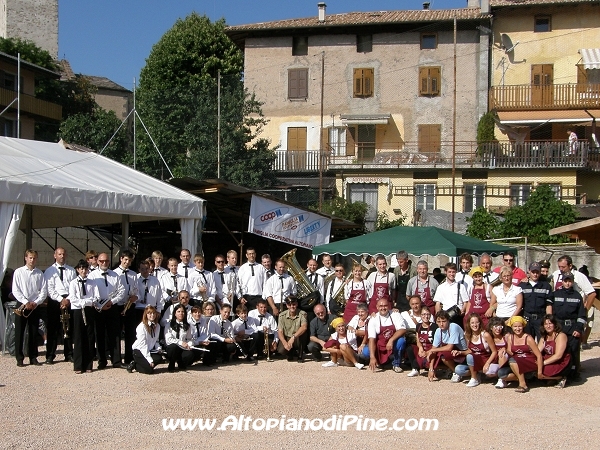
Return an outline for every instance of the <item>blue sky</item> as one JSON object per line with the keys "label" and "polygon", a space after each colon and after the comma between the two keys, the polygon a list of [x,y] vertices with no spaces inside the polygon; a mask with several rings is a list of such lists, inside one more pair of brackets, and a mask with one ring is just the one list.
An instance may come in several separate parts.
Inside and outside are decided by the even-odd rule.
{"label": "blue sky", "polygon": [[[317,0],[170,0],[59,0],[59,57],[68,59],[75,73],[104,76],[131,90],[134,78],[138,78],[152,47],[178,18],[183,18],[194,11],[200,14],[206,14],[212,21],[224,17],[228,25],[234,25],[302,17],[317,16]],[[378,0],[371,2],[352,0],[326,0],[327,13],[405,9],[422,9],[422,0]],[[468,0],[431,0],[431,9],[465,8]]]}

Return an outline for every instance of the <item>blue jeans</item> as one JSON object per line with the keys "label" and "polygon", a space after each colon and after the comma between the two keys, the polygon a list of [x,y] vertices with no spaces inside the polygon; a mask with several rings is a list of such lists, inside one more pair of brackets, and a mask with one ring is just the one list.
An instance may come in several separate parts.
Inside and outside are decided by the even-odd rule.
{"label": "blue jeans", "polygon": [[470,375],[470,371],[469,367],[475,366],[474,365],[474,359],[472,355],[473,354],[470,354],[466,355],[466,364],[461,364],[456,366],[454,371],[457,375],[462,376]]}
{"label": "blue jeans", "polygon": [[[404,337],[401,337],[395,341],[392,351],[393,352],[392,357],[392,366],[396,367],[400,366],[402,356],[406,345],[406,341]],[[362,356],[367,359],[370,359],[370,352],[368,346],[364,346],[362,353]]]}

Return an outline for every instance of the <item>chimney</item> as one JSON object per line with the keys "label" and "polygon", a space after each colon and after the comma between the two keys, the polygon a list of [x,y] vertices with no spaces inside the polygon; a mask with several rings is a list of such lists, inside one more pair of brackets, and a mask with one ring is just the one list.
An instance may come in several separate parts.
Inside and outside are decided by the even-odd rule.
{"label": "chimney", "polygon": [[319,2],[318,5],[318,18],[319,22],[324,22],[325,20],[326,6],[325,2]]}
{"label": "chimney", "polygon": [[490,4],[489,0],[481,0],[481,11],[479,11],[483,14],[489,14],[490,12]]}
{"label": "chimney", "polygon": [[423,2],[423,10],[429,10],[430,6],[430,2]]}

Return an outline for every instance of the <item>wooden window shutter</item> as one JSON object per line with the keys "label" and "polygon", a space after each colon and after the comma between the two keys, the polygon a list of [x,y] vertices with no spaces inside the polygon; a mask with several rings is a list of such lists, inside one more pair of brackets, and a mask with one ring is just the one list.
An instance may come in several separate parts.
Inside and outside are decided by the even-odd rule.
{"label": "wooden window shutter", "polygon": [[298,148],[298,128],[294,127],[288,127],[287,146],[288,151],[293,150],[297,150]]}
{"label": "wooden window shutter", "polygon": [[441,150],[441,125],[437,124],[433,125],[431,125],[430,134],[430,145],[431,151],[438,152],[442,151]]}
{"label": "wooden window shutter", "polygon": [[363,72],[363,96],[372,96],[373,94],[374,74],[374,70],[372,69],[364,69]]}
{"label": "wooden window shutter", "polygon": [[353,89],[353,94],[355,97],[358,96],[362,96],[363,88],[363,70],[361,69],[354,69],[354,73],[353,80],[354,78]]}
{"label": "wooden window shutter", "polygon": [[288,98],[298,98],[298,71],[296,70],[289,70],[288,73]]}
{"label": "wooden window shutter", "polygon": [[584,67],[583,65],[579,64],[577,66],[577,85],[576,90],[578,93],[585,92],[586,90],[586,86],[588,82],[588,77],[587,72]]}
{"label": "wooden window shutter", "polygon": [[297,150],[305,151],[307,148],[307,128],[305,127],[300,127],[298,128],[297,129]]}
{"label": "wooden window shutter", "polygon": [[298,83],[298,98],[308,98],[308,69],[301,69],[297,70],[298,76],[297,75]]}
{"label": "wooden window shutter", "polygon": [[346,133],[346,155],[349,156],[354,156],[356,153],[355,136],[356,132],[356,128],[354,127],[348,127]]}
{"label": "wooden window shutter", "polygon": [[420,68],[419,69],[419,94],[422,95],[427,95],[429,91],[429,89],[428,68],[424,67]]}
{"label": "wooden window shutter", "polygon": [[440,68],[434,67],[430,69],[430,74],[429,74],[431,82],[431,89],[430,94],[433,95],[439,95],[440,93],[441,76],[440,75]]}
{"label": "wooden window shutter", "polygon": [[321,129],[321,133],[322,149],[326,151],[330,150],[329,149],[328,144],[329,146],[329,130],[331,129],[325,127]]}

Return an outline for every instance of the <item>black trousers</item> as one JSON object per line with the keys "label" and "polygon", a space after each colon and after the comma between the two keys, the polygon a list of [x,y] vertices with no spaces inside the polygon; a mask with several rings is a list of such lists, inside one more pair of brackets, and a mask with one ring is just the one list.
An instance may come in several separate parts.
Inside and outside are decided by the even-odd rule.
{"label": "black trousers", "polygon": [[129,364],[133,359],[132,346],[136,338],[136,329],[142,319],[144,309],[136,309],[133,304],[128,310],[123,318],[125,335],[124,338],[125,343],[124,358],[124,363]]}
{"label": "black trousers", "polygon": [[[261,357],[266,356],[265,347],[265,339],[264,332],[256,332],[251,335],[254,342],[254,346],[257,356]],[[274,339],[274,334],[268,334],[268,339],[270,345]]]}
{"label": "black trousers", "polygon": [[540,330],[545,313],[539,313],[534,316],[536,316],[535,320],[532,316],[532,314],[525,312],[524,315],[528,322],[525,328],[525,332],[529,334],[535,338],[538,343],[542,335]]}
{"label": "black trousers", "polygon": [[[37,358],[38,354],[38,348],[37,343],[40,313],[38,305],[30,314],[27,318],[15,314],[15,354],[17,362],[22,362],[24,359],[24,353],[23,349],[25,329],[27,329],[29,334],[28,343],[28,357],[31,359]],[[17,306],[21,306],[20,302]]]}
{"label": "black trousers", "polygon": [[[61,319],[62,310],[60,307],[60,303],[49,298],[47,306],[47,323],[46,321],[47,331],[46,358],[53,360],[56,356],[56,351],[58,346],[59,336],[64,336],[64,331]],[[73,313],[70,307],[68,309],[70,317],[69,322],[69,329],[68,338],[63,340],[63,351],[65,359],[73,355],[73,342],[72,337],[74,324],[73,319]]]}
{"label": "black trousers", "polygon": [[[290,351],[286,350],[281,341],[279,341],[277,350],[281,355],[290,357],[291,356],[303,356],[304,348],[306,344],[306,337],[307,333],[305,333],[299,337],[301,338],[294,338],[292,345],[292,349]],[[292,337],[285,336],[286,340],[288,340]]]}
{"label": "black trousers", "polygon": [[[81,371],[92,370],[94,353],[94,341],[95,319],[97,312],[94,307],[85,307],[82,313],[82,309],[72,309],[72,315],[74,324],[73,329],[73,348],[74,370]],[[83,318],[85,313],[85,323]]]}
{"label": "black trousers", "polygon": [[247,301],[246,306],[249,312],[250,310],[256,309],[258,301],[262,299],[262,295],[244,295],[244,297]]}
{"label": "black trousers", "polygon": [[173,369],[176,362],[181,370],[185,370],[189,365],[193,364],[195,356],[194,350],[187,350],[180,347],[176,344],[171,344],[166,347],[167,357],[169,361],[169,369]]}
{"label": "black trousers", "polygon": [[132,353],[135,364],[135,369],[139,372],[145,374],[153,374],[156,366],[162,362],[162,356],[155,353],[151,353],[151,357],[154,363],[154,369],[143,355],[139,349],[134,349]]}
{"label": "black trousers", "polygon": [[196,357],[196,361],[202,358],[204,365],[211,365],[215,363],[218,356],[219,356],[221,349],[220,343],[216,341],[208,341],[210,342],[207,348],[208,348],[209,352],[205,352],[195,351]]}
{"label": "black trousers", "polygon": [[111,356],[111,361],[113,364],[121,362],[120,334],[121,332],[121,317],[122,306],[114,305],[109,309],[100,312],[96,311],[95,316],[96,344],[99,364],[107,364],[107,351]]}

